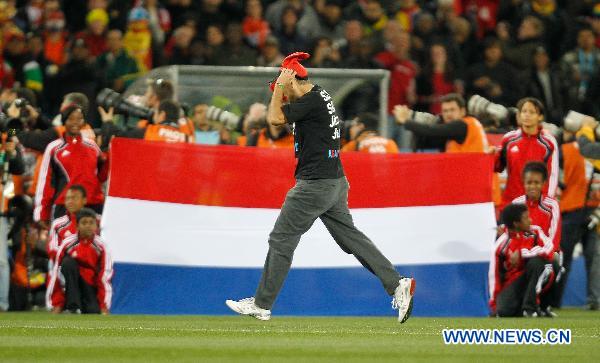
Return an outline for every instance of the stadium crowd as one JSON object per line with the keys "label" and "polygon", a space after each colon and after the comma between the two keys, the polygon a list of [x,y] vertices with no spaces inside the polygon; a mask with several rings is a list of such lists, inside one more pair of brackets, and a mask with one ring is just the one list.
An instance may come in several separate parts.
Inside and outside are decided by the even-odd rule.
{"label": "stadium crowd", "polygon": [[[266,124],[267,105],[256,102],[238,119],[211,105],[197,104],[188,109],[174,99],[176,85],[165,79],[150,80],[137,108],[144,116],[134,127],[125,127],[117,116],[124,108],[109,102],[104,87],[120,92],[148,71],[162,65],[279,66],[288,53],[307,50],[312,56],[303,64],[313,68],[388,69],[391,73],[387,110],[394,127],[389,139],[378,133],[380,121],[370,107],[346,115],[343,151],[396,153],[402,150],[433,150],[441,152],[483,152],[495,155],[495,172],[504,173],[505,186],[501,186],[499,173],[494,178],[495,201],[503,216],[490,273],[491,310],[500,315],[555,315],[547,306],[559,307],[575,244],[582,243],[586,264],[589,309],[597,310],[600,302],[600,245],[598,241],[600,153],[597,140],[600,115],[600,1],[515,0],[397,0],[285,0],[269,1],[201,0],[120,0],[48,0],[0,1],[0,125],[2,129],[2,232],[5,243],[0,245],[0,289],[0,310],[21,310],[40,305],[58,311],[108,313],[110,309],[112,262],[98,231],[98,216],[102,211],[108,168],[109,141],[113,136],[132,137],[153,141],[186,142],[293,149],[294,141],[291,129]],[[517,282],[529,288],[514,289]],[[505,135],[496,141],[492,134]]]}

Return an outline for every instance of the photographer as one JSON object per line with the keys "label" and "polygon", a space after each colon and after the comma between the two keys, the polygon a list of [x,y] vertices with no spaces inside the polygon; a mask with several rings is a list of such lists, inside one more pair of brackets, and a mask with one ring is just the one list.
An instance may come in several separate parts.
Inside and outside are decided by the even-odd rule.
{"label": "photographer", "polygon": [[[153,115],[157,113],[159,106],[165,100],[174,101],[174,85],[168,80],[160,78],[155,80],[148,80],[146,91],[143,97],[141,97],[143,104],[138,104],[130,99],[126,99],[120,94],[108,88],[106,88],[99,92],[96,99],[97,104],[105,111],[113,107],[113,113],[116,113],[139,118],[136,127],[143,130],[153,122]],[[188,140],[193,141],[194,135],[194,127],[191,121],[185,116],[185,112],[180,105],[179,110],[180,115],[176,120],[178,131],[185,134]],[[103,142],[103,150],[108,144],[107,142]]]}
{"label": "photographer", "polygon": [[144,127],[139,127],[128,130],[124,130],[114,124],[114,108],[112,107],[107,111],[101,107],[98,108],[103,123],[102,128],[102,138],[108,144],[110,140],[113,136],[136,138],[152,141],[175,142],[184,143],[191,142],[190,136],[186,133],[182,131],[178,122],[180,118],[180,106],[177,102],[170,100],[164,100],[160,102],[157,111],[153,115],[152,123],[148,124]]}
{"label": "photographer", "polygon": [[1,182],[0,187],[0,277],[0,312],[8,310],[9,278],[10,272],[7,253],[8,249],[8,235],[9,231],[8,218],[5,214],[6,212],[5,207],[6,203],[4,189],[8,185],[9,175],[19,175],[23,173],[23,162],[19,151],[13,139],[9,137],[8,133],[2,129],[0,151],[0,178]]}
{"label": "photographer", "polygon": [[[63,136],[65,132],[64,120],[59,112],[52,122],[47,122],[47,125],[53,124],[55,127],[38,128],[40,127],[29,127],[29,124],[24,124],[25,127],[17,132],[18,142],[26,148],[40,152],[43,152],[51,142]],[[89,101],[86,95],[78,92],[73,92],[65,95],[59,109],[61,109],[70,104],[76,104],[81,106],[85,118],[87,115]],[[86,122],[81,130],[82,136],[88,139],[95,140],[95,134],[91,126]],[[32,111],[32,118],[36,116]]]}
{"label": "photographer", "polygon": [[399,151],[397,145],[393,140],[382,137],[378,134],[379,119],[376,114],[368,113],[361,113],[351,123],[349,131],[350,141],[342,147],[341,152],[352,151],[356,151],[372,153],[398,153]]}
{"label": "photographer", "polygon": [[7,90],[3,94],[2,112],[6,114],[6,117],[22,125],[18,129],[37,129],[44,130],[50,127],[51,122],[43,115],[37,107],[37,99],[34,93],[30,89],[24,88],[16,88]]}
{"label": "photographer", "polygon": [[[561,157],[563,172],[562,191],[560,205],[562,216],[562,238],[560,243],[564,255],[563,264],[566,270],[565,274],[559,284],[559,304],[562,297],[572,262],[573,251],[576,244],[581,242],[585,261],[587,280],[587,298],[590,310],[598,310],[600,306],[600,252],[598,243],[597,223],[599,219],[600,193],[595,187],[593,182],[594,176],[598,175],[597,170],[590,161],[584,158],[583,149],[579,143],[581,139],[589,142],[585,135],[576,139],[574,131],[580,128],[576,125],[573,129],[572,118],[568,116],[565,120],[565,128],[561,150]],[[580,131],[593,137],[592,121],[588,117]],[[596,142],[589,145],[598,145]]]}
{"label": "photographer", "polygon": [[[441,116],[443,123],[439,124],[431,121],[435,116],[429,114],[425,117],[422,117],[424,113],[416,113],[405,106],[401,105],[395,105],[393,112],[397,123],[405,126],[406,129],[411,131],[420,136],[424,136],[428,138],[435,138],[444,142],[446,152],[486,152],[488,148],[487,139],[483,128],[479,121],[475,118],[467,115],[465,100],[458,94],[452,93],[446,95],[441,98],[441,107],[442,111]],[[416,121],[414,117],[419,117],[424,118],[423,122]]]}
{"label": "photographer", "polygon": [[597,133],[599,125],[599,122],[594,119],[595,118],[589,116],[585,116],[582,121],[582,126],[577,132],[577,141],[579,145],[580,151],[583,157],[598,160],[600,159],[600,142],[597,142],[598,138]]}

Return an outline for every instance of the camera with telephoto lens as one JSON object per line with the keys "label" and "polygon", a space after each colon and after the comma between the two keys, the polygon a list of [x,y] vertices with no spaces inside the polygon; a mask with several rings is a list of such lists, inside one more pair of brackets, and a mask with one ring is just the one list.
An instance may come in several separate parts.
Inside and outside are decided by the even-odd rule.
{"label": "camera with telephoto lens", "polygon": [[208,120],[212,121],[216,121],[222,124],[227,128],[231,130],[235,130],[239,128],[241,123],[243,119],[243,116],[239,116],[233,113],[214,106],[209,106],[206,112],[206,116]]}
{"label": "camera with telephoto lens", "polygon": [[0,133],[7,133],[9,137],[16,135],[17,131],[23,130],[23,123],[21,118],[16,119],[12,119],[7,115],[4,112],[0,111]]}
{"label": "camera with telephoto lens", "polygon": [[595,229],[598,224],[600,221],[600,208],[596,208],[591,214],[589,217],[587,228],[590,230]]}
{"label": "camera with telephoto lens", "polygon": [[100,91],[96,98],[96,103],[106,110],[110,108],[114,108],[115,113],[139,118],[151,121],[154,113],[152,109],[142,106],[136,105],[129,101],[123,98],[121,94],[109,88],[105,88]]}
{"label": "camera with telephoto lens", "polygon": [[29,118],[30,114],[29,109],[26,107],[30,104],[28,100],[24,98],[16,98],[13,104],[19,109],[19,118],[24,119],[25,119]]}
{"label": "camera with telephoto lens", "polygon": [[[479,95],[473,95],[468,101],[467,107],[468,113],[478,118],[491,118],[498,121],[503,121],[508,119],[511,113],[510,109],[502,105],[494,103],[487,99]],[[517,113],[513,111],[513,113]]]}

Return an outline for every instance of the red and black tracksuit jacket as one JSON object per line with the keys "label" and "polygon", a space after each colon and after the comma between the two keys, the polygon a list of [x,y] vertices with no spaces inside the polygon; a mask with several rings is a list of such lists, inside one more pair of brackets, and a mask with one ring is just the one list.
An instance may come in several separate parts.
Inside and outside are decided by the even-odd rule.
{"label": "red and black tracksuit jacket", "polygon": [[507,180],[505,189],[502,198],[503,205],[509,204],[512,200],[524,194],[524,186],[522,178],[522,171],[527,163],[533,161],[539,161],[546,164],[548,171],[548,182],[544,189],[544,194],[554,198],[558,186],[559,174],[559,152],[556,140],[550,133],[540,127],[539,132],[535,135],[528,135],[521,129],[509,132],[503,136],[501,151],[496,154],[495,169],[496,172],[502,172],[505,168],[507,172]]}
{"label": "red and black tracksuit jacket", "polygon": [[[552,242],[545,235],[538,226],[532,226],[531,231],[518,233],[506,231],[497,240],[495,244],[489,268],[488,278],[490,298],[489,304],[492,311],[496,311],[496,299],[499,293],[524,273],[525,265],[527,259],[539,256],[544,258],[547,250],[552,249]],[[520,256],[517,266],[512,266],[510,262],[510,255],[517,250]]]}
{"label": "red and black tracksuit jacket", "polygon": [[102,184],[107,178],[108,168],[102,153],[94,141],[78,136],[73,137],[66,135],[50,143],[45,150],[37,183],[35,199],[34,221],[50,220],[53,205],[64,205],[64,197],[69,186],[75,184],[81,184],[87,191],[87,203],[91,205],[101,204],[105,201],[102,189]]}
{"label": "red and black tracksuit jacket", "polygon": [[531,220],[533,225],[539,226],[545,235],[549,238],[552,243],[552,249],[547,251],[549,253],[546,257],[550,260],[552,260],[554,252],[560,252],[560,245],[562,229],[561,224],[561,216],[559,203],[553,198],[543,195],[541,196],[540,200],[535,201],[527,198],[524,194],[518,198],[514,199],[512,203],[520,204],[524,204],[527,206]]}
{"label": "red and black tracksuit jacket", "polygon": [[112,295],[112,288],[111,281],[113,273],[113,264],[111,256],[104,243],[101,237],[96,235],[93,239],[80,239],[78,233],[65,238],[56,255],[53,269],[47,289],[46,296],[46,300],[48,308],[59,307],[64,307],[65,297],[65,292],[60,279],[60,269],[62,261],[67,255],[74,259],[79,265],[79,273],[85,283],[95,288],[97,292],[97,298],[100,309],[110,310]]}

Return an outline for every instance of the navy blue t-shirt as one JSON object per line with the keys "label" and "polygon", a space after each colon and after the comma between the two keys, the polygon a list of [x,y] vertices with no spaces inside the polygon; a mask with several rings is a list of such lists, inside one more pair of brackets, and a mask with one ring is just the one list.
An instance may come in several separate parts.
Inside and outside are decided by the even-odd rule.
{"label": "navy blue t-shirt", "polygon": [[315,85],[310,91],[297,100],[283,106],[283,112],[288,123],[293,125],[295,145],[295,155],[298,160],[295,173],[295,179],[336,179],[344,176],[343,168],[340,159],[340,139],[342,122],[337,113],[331,96],[319,86]]}

